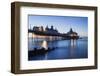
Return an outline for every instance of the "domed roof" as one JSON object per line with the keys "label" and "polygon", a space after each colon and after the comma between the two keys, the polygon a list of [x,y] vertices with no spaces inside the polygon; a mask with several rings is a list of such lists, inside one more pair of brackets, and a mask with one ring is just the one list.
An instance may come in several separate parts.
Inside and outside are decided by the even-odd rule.
{"label": "domed roof", "polygon": [[72,30],[72,27],[69,32],[66,34],[78,34]]}

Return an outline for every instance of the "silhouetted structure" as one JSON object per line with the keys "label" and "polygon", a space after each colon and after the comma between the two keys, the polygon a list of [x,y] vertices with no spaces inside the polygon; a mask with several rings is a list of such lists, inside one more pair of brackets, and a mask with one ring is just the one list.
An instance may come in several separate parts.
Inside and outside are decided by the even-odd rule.
{"label": "silhouetted structure", "polygon": [[72,27],[69,32],[66,34],[68,39],[78,39],[79,37],[77,33],[72,30]]}
{"label": "silhouetted structure", "polygon": [[48,25],[45,29],[45,32],[52,34],[53,33],[54,34],[58,34],[58,30],[53,28],[53,26],[50,27],[52,28],[48,28]]}
{"label": "silhouetted structure", "polygon": [[43,26],[39,27],[35,26],[33,27],[33,31],[39,31],[43,32],[44,31]]}
{"label": "silhouetted structure", "polygon": [[46,28],[43,28],[43,26],[37,27],[38,26],[34,26],[32,31],[30,28],[28,31],[29,32],[33,33],[37,35],[50,36],[58,36],[63,38],[61,39],[78,39],[79,37],[77,33],[72,30],[72,27],[69,32],[65,33],[59,33],[57,29],[54,29],[54,28],[52,25],[50,29],[47,25]]}

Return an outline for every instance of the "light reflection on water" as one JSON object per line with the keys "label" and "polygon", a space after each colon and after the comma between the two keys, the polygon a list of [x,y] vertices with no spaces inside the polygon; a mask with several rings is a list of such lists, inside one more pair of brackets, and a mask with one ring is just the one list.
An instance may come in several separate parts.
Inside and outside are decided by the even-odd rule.
{"label": "light reflection on water", "polygon": [[45,48],[47,50],[48,49],[48,45],[46,40],[44,40],[41,45],[41,47]]}
{"label": "light reflection on water", "polygon": [[58,40],[54,41],[40,40],[33,40],[30,38],[29,37],[28,47],[29,45],[28,49],[31,50],[35,48],[39,48],[44,47],[46,49],[48,49],[48,47],[53,48],[51,47],[56,47],[56,49],[53,49],[53,50],[42,55],[34,56],[28,59],[31,60],[45,60],[60,59],[67,59],[82,58],[87,58],[88,56],[88,52],[87,47],[88,49],[88,43],[87,39],[85,40],[80,39],[78,40]]}

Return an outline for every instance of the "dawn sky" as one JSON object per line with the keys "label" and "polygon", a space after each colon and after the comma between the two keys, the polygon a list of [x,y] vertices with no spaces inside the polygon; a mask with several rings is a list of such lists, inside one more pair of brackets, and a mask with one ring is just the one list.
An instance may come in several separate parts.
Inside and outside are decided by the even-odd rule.
{"label": "dawn sky", "polygon": [[28,25],[29,29],[31,25],[31,29],[33,26],[43,26],[45,28],[47,25],[50,29],[51,25],[55,26],[53,27],[59,30],[58,31],[61,33],[67,33],[70,29],[70,28],[74,29],[72,30],[76,32],[80,35],[78,36],[88,36],[88,17],[84,17],[70,16],[51,16],[37,15],[30,15],[28,16],[29,20],[28,18],[29,23],[28,21],[29,24]]}

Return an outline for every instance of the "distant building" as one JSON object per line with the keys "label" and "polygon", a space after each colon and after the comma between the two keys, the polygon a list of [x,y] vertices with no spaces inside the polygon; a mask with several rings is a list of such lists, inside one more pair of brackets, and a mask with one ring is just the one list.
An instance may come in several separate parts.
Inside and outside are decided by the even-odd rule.
{"label": "distant building", "polygon": [[72,27],[68,33],[67,32],[67,37],[70,39],[78,39],[79,37],[77,33],[72,30]]}
{"label": "distant building", "polygon": [[33,27],[33,31],[39,31],[39,27],[35,26]]}
{"label": "distant building", "polygon": [[52,25],[50,29],[47,25],[45,29],[44,30],[43,26],[37,27],[39,26],[34,26],[33,29],[33,31],[37,32],[41,32],[42,33],[43,32],[49,34],[58,34],[58,30],[56,28],[55,30],[53,26]]}
{"label": "distant building", "polygon": [[56,28],[55,30],[53,26],[50,27],[52,28],[48,28],[48,25],[45,29],[45,32],[54,34],[58,34],[58,30]]}
{"label": "distant building", "polygon": [[48,31],[49,30],[48,26],[46,26],[45,31]]}
{"label": "distant building", "polygon": [[78,33],[74,32],[72,29],[71,27],[69,31],[70,32],[64,33],[59,33],[57,29],[53,29],[55,28],[52,26],[49,28],[47,25],[45,29],[44,30],[43,26],[38,27],[40,26],[35,26],[34,25],[33,30],[35,34],[47,35],[51,36],[49,35],[54,36],[63,36],[64,39],[78,39],[79,38]]}
{"label": "distant building", "polygon": [[43,32],[44,31],[43,26],[39,27],[35,26],[33,27],[33,31],[39,31]]}
{"label": "distant building", "polygon": [[39,31],[44,31],[43,26],[41,26],[40,28],[39,26]]}

